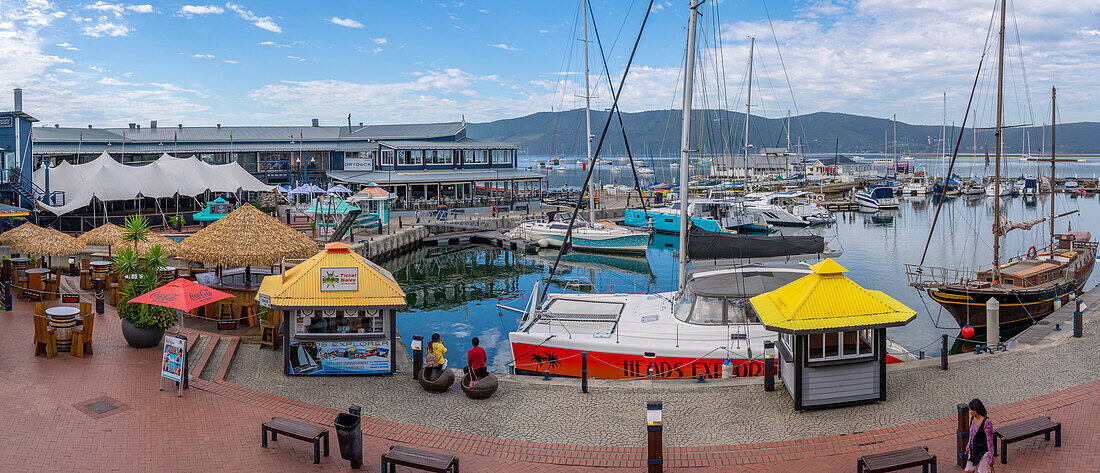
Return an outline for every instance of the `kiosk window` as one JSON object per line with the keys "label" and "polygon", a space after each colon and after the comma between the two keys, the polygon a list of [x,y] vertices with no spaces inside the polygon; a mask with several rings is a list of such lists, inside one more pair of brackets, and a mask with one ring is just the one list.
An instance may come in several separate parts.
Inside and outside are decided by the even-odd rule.
{"label": "kiosk window", "polygon": [[379,334],[384,332],[383,314],[382,310],[354,310],[350,311],[336,310],[316,310],[314,311],[299,311],[296,320],[296,334],[308,335],[313,334]]}

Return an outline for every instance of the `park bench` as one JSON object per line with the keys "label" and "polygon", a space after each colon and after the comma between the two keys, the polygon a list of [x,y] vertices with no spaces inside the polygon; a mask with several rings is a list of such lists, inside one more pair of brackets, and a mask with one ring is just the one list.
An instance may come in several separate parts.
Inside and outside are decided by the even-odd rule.
{"label": "park bench", "polygon": [[[994,445],[999,437],[1001,440],[1001,445],[1000,452],[1002,464],[1007,464],[1008,458],[1008,445],[1015,442],[1044,434],[1045,441],[1049,441],[1051,432],[1055,433],[1055,447],[1061,447],[1061,424],[1054,422],[1048,417],[1038,417],[1032,419],[995,429],[994,434]],[[993,449],[996,453],[996,444]]]}
{"label": "park bench", "polygon": [[922,466],[923,473],[937,473],[937,457],[929,453],[927,447],[914,447],[910,448],[863,456],[857,460],[857,473],[878,473],[895,471],[911,467]]}
{"label": "park bench", "polygon": [[381,473],[394,473],[396,464],[425,471],[441,473],[448,472],[459,473],[459,459],[452,455],[420,450],[400,445],[390,446],[390,451],[382,455]]}
{"label": "park bench", "polygon": [[267,448],[267,433],[271,431],[271,441],[277,441],[278,433],[300,440],[314,442],[314,464],[318,464],[320,460],[321,441],[323,438],[324,448],[324,456],[329,456],[329,437],[327,429],[298,421],[279,417],[275,417],[270,421],[263,423],[261,428],[262,440],[262,447]]}

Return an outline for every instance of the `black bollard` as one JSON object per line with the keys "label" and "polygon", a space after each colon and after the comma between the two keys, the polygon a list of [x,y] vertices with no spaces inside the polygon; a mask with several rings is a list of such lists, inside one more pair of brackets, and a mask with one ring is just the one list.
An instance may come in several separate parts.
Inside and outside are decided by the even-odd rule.
{"label": "black bollard", "polygon": [[647,451],[648,449],[647,464],[649,473],[661,473],[663,469],[662,422],[662,402],[648,402],[647,407],[646,419],[647,427]]}
{"label": "black bollard", "polygon": [[421,370],[423,366],[423,337],[419,335],[414,335],[412,341],[412,347],[413,379],[418,379]]}
{"label": "black bollard", "polygon": [[96,314],[100,315],[104,314],[104,296],[105,298],[104,289],[105,283],[103,279],[94,279],[93,284],[95,299],[95,306]]}
{"label": "black bollard", "polygon": [[1077,297],[1075,310],[1073,316],[1074,317],[1073,322],[1074,323],[1073,336],[1075,338],[1082,338],[1083,332],[1083,323],[1082,302],[1080,298]]}
{"label": "black bollard", "polygon": [[72,276],[77,276],[78,274],[76,267],[76,262],[75,258],[71,257],[68,259],[69,265],[69,274]]}
{"label": "black bollard", "polygon": [[957,404],[958,415],[957,436],[957,465],[965,468],[967,460],[966,447],[969,442],[969,408],[967,404]]}
{"label": "black bollard", "polygon": [[775,359],[772,354],[774,351],[774,343],[771,341],[765,341],[764,346],[764,391],[771,392],[775,390]]}
{"label": "black bollard", "polygon": [[3,288],[3,300],[4,310],[9,312],[13,310],[12,296],[10,292],[10,283],[6,282],[2,284]]}
{"label": "black bollard", "polygon": [[948,337],[945,333],[943,336],[942,334],[941,359],[941,370],[948,370]]}
{"label": "black bollard", "polygon": [[587,363],[588,353],[586,352],[582,352],[581,357],[581,389],[582,393],[588,393],[588,361]]}

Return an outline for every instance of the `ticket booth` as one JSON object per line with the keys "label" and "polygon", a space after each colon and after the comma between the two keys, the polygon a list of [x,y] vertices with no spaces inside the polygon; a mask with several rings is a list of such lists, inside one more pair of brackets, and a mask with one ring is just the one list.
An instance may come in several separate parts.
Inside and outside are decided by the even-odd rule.
{"label": "ticket booth", "polygon": [[320,253],[290,268],[284,268],[282,274],[265,277],[257,294],[257,304],[282,312],[282,325],[284,349],[284,372],[288,375],[343,375],[392,374],[395,368],[396,312],[406,306],[405,294],[389,272],[352,251],[349,245],[342,243],[329,243]]}

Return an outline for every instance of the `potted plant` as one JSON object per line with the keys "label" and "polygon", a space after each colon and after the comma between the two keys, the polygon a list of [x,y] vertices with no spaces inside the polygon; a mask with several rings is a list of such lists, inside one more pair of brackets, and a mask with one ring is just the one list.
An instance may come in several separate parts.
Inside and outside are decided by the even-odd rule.
{"label": "potted plant", "polygon": [[122,320],[122,329],[124,337],[130,346],[136,348],[148,348],[158,346],[162,340],[165,329],[174,326],[177,322],[177,316],[173,309],[145,304],[127,302],[132,298],[150,291],[159,286],[158,268],[167,264],[169,257],[160,245],[155,245],[143,253],[137,250],[137,244],[148,239],[149,232],[147,219],[135,215],[127,218],[123,227],[123,236],[120,242],[132,244],[123,246],[114,257],[112,266],[123,278],[120,300],[116,307],[119,316]]}

